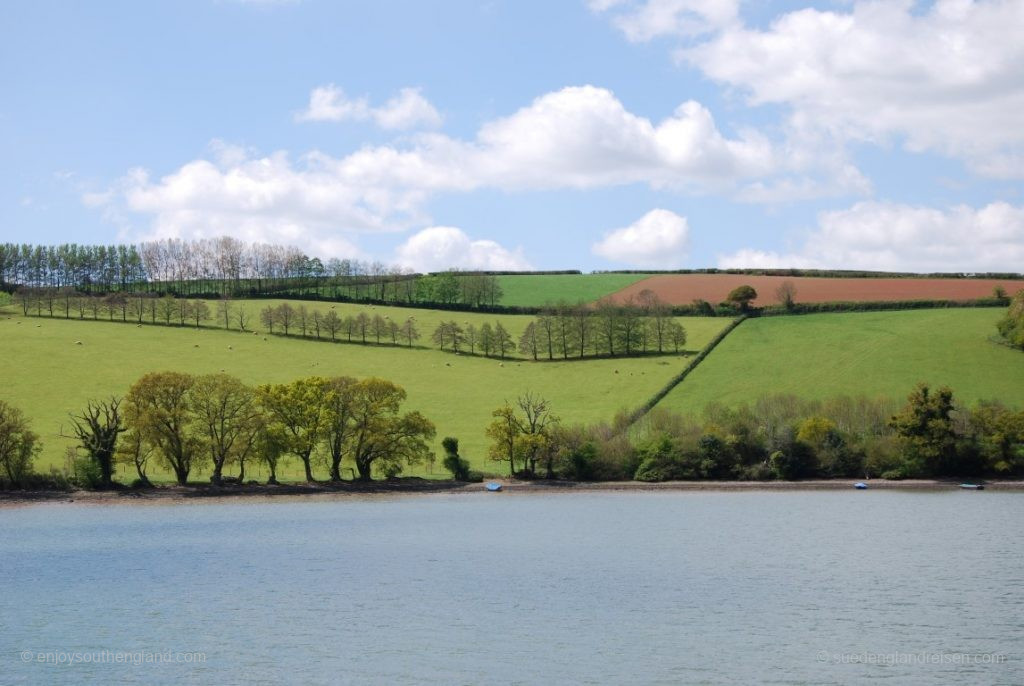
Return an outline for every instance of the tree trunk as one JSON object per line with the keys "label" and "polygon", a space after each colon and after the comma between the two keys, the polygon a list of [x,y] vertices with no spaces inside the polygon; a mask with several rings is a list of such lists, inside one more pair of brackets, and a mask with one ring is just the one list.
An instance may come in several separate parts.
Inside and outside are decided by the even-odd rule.
{"label": "tree trunk", "polygon": [[305,478],[307,482],[313,482],[314,480],[311,469],[311,462],[309,454],[300,456],[303,462],[305,473]]}
{"label": "tree trunk", "polygon": [[372,481],[372,462],[367,462],[357,459],[356,464],[358,472],[358,481]]}
{"label": "tree trunk", "polygon": [[342,479],[340,473],[340,465],[342,458],[341,454],[336,456],[332,455],[332,460],[330,470],[330,480],[333,482],[340,482]]}
{"label": "tree trunk", "polygon": [[190,470],[186,467],[179,465],[174,465],[175,476],[176,474],[177,483],[182,486],[186,486],[188,481],[189,472]]}

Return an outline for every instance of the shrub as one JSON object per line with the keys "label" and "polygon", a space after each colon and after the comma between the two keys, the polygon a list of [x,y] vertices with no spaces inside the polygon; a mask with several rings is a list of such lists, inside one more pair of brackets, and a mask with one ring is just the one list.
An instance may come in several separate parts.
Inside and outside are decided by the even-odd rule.
{"label": "shrub", "polygon": [[88,490],[97,490],[103,485],[103,478],[101,470],[98,464],[89,457],[83,456],[75,459],[73,463],[71,481],[77,487]]}
{"label": "shrub", "polygon": [[887,471],[881,474],[881,478],[885,480],[902,480],[906,478],[906,474],[903,468],[895,468]]}

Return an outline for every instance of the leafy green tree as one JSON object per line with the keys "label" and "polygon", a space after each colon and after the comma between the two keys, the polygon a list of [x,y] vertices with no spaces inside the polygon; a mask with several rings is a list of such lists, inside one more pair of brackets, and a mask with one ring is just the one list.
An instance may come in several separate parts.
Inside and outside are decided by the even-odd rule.
{"label": "leafy green tree", "polygon": [[327,416],[325,424],[325,438],[330,454],[330,479],[334,482],[341,482],[341,463],[345,453],[350,447],[350,440],[354,430],[354,413],[358,381],[351,377],[334,377],[328,381],[331,391],[325,398]]}
{"label": "leafy green tree", "polygon": [[32,473],[32,461],[40,449],[38,435],[31,431],[22,411],[0,399],[0,464],[3,468],[8,483],[13,487],[21,487],[25,478]]}
{"label": "leafy green tree", "polygon": [[512,407],[506,403],[506,405],[492,412],[493,421],[486,428],[485,433],[491,441],[488,451],[489,456],[492,460],[509,462],[509,476],[514,476],[516,472],[516,462],[521,453],[520,438],[521,432]]}
{"label": "leafy green tree", "polygon": [[519,350],[521,354],[529,356],[536,361],[538,358],[538,347],[537,322],[531,321],[524,330],[519,342]]}
{"label": "leafy green tree", "polygon": [[504,359],[509,353],[515,350],[515,344],[511,335],[499,320],[495,325],[494,332],[494,348],[498,351],[500,358]]}
{"label": "leafy green tree", "polygon": [[330,382],[322,377],[309,377],[296,380],[290,383],[261,385],[257,390],[259,401],[276,428],[275,435],[280,436],[286,452],[293,454],[303,462],[306,482],[313,482],[312,463],[312,454],[323,437],[329,417],[327,408],[331,391]]}
{"label": "leafy green tree", "polygon": [[100,474],[100,488],[109,489],[113,484],[113,472],[118,439],[121,433],[126,431],[120,412],[121,399],[112,396],[108,401],[88,402],[85,409],[78,415],[71,416],[73,434],[90,460],[94,462]]}
{"label": "leafy green tree", "polygon": [[186,485],[190,472],[201,448],[201,442],[194,433],[192,407],[192,389],[196,379],[192,375],[176,372],[156,372],[144,375],[130,389],[125,399],[126,410],[125,414],[126,424],[129,429],[139,433],[148,444],[154,447],[167,465],[174,472],[179,485]]}
{"label": "leafy green tree", "polygon": [[434,425],[417,411],[400,414],[400,407],[406,396],[405,390],[392,382],[376,378],[368,378],[357,384],[353,406],[353,426],[350,441],[351,449],[359,480],[372,480],[372,471],[375,465],[388,475],[400,472],[403,464],[415,464],[427,457],[430,452],[428,441],[437,434]]}
{"label": "leafy green tree", "polygon": [[254,449],[257,437],[265,420],[259,407],[253,390],[234,377],[226,374],[212,374],[196,377],[192,391],[191,409],[195,416],[197,434],[201,436],[213,464],[212,483],[222,484],[224,465],[229,462],[243,460]]}
{"label": "leafy green tree", "polygon": [[414,320],[410,316],[401,326],[401,335],[406,342],[408,347],[411,347],[415,341],[420,339],[421,336],[416,325]]}
{"label": "leafy green tree", "polygon": [[911,472],[926,476],[953,474],[957,467],[957,438],[953,416],[955,409],[952,389],[943,386],[934,393],[926,383],[920,383],[909,396],[906,406],[890,419],[889,425],[895,432]]}
{"label": "leafy green tree", "polygon": [[745,311],[749,309],[750,303],[758,297],[756,290],[752,286],[746,285],[740,285],[729,292],[726,298],[726,302],[733,303],[740,311]]}

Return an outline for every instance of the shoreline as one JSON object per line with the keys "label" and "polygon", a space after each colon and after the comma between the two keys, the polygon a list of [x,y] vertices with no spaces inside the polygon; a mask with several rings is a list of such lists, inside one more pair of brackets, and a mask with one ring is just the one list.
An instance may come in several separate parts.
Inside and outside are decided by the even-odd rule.
{"label": "shoreline", "polygon": [[[207,502],[325,501],[390,498],[402,496],[486,494],[483,484],[416,479],[389,481],[266,485],[230,485],[217,487],[209,484],[159,486],[149,489],[128,489],[105,491],[0,491],[0,507],[39,504],[86,504],[107,505],[182,504]],[[653,483],[630,481],[609,482],[523,481],[512,479],[493,479],[502,485],[502,491],[492,496],[510,495],[591,493],[752,492],[851,491],[856,479],[787,481],[676,481]],[[866,480],[869,490],[930,492],[959,491],[960,480],[914,480],[890,481]],[[1024,480],[983,481],[986,490],[1009,492],[1024,492]]]}

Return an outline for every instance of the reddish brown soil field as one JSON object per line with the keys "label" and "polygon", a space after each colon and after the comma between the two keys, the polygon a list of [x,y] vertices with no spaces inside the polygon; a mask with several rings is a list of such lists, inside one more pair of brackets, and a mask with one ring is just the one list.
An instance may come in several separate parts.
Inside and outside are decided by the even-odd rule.
{"label": "reddish brown soil field", "polygon": [[1011,295],[1024,288],[1024,280],[957,279],[951,278],[843,278],[760,276],[737,274],[672,274],[651,276],[614,293],[611,297],[620,302],[639,295],[645,289],[653,290],[664,302],[674,305],[687,305],[700,298],[714,304],[724,301],[728,293],[737,286],[746,284],[754,288],[759,296],[755,303],[762,306],[779,303],[775,292],[784,281],[792,282],[796,290],[794,301],[799,302],[930,300],[947,300],[962,301],[992,296],[995,286],[1001,286]]}

